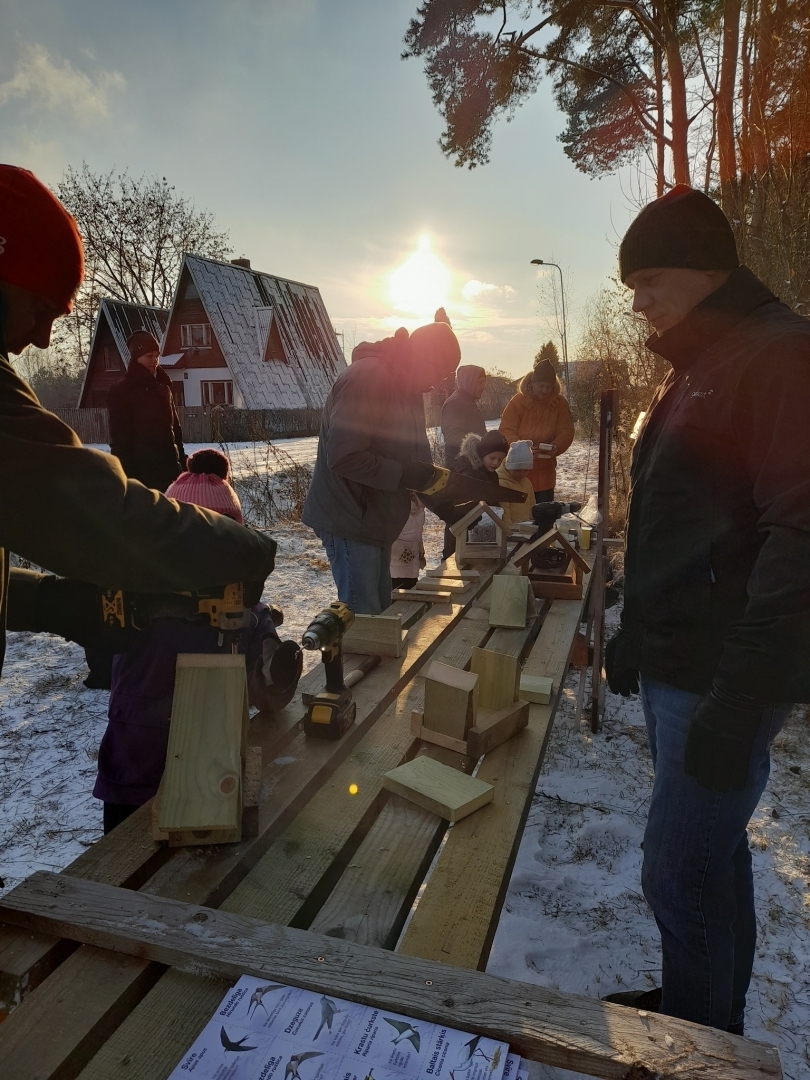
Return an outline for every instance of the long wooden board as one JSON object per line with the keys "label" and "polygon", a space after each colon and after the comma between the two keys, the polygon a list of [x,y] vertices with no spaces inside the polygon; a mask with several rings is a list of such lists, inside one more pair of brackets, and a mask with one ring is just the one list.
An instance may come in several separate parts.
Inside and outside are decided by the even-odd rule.
{"label": "long wooden board", "polygon": [[[697,1025],[471,971],[460,972],[447,965],[429,962],[226,913],[40,871],[0,900],[0,916],[25,928],[54,933],[124,955],[144,957],[193,974],[236,979],[244,973],[346,998],[503,1040],[524,1057],[614,1080],[682,1080],[687,1077],[709,1080],[759,1080],[782,1077],[777,1049]],[[0,1026],[0,1046],[6,1037],[6,1024]],[[17,1078],[12,1059],[8,1076]]]}

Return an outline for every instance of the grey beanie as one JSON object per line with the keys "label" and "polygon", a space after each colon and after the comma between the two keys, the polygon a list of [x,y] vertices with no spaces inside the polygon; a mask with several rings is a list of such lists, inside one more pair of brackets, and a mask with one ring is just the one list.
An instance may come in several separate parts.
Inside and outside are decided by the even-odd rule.
{"label": "grey beanie", "polygon": [[505,461],[505,465],[508,470],[532,470],[534,463],[534,457],[532,451],[532,443],[528,440],[520,440],[511,443]]}

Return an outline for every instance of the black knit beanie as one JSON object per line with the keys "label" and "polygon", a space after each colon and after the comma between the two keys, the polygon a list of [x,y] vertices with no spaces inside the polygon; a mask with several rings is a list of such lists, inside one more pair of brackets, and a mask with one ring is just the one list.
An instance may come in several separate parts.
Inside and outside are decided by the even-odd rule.
{"label": "black knit beanie", "polygon": [[621,243],[619,253],[620,275],[623,282],[634,271],[653,268],[687,268],[699,270],[730,270],[739,266],[736,242],[729,221],[718,205],[705,194],[686,185],[678,185],[643,209],[631,224]]}
{"label": "black knit beanie", "polygon": [[134,361],[143,355],[160,352],[160,346],[156,338],[149,331],[141,329],[136,331],[129,336],[127,340],[127,345],[130,355],[130,360]]}
{"label": "black knit beanie", "polygon": [[499,430],[493,430],[487,432],[481,439],[478,448],[479,456],[482,458],[492,453],[497,453],[501,452],[505,454],[509,451],[509,442]]}
{"label": "black knit beanie", "polygon": [[542,382],[555,383],[557,378],[555,369],[551,362],[547,359],[543,359],[536,363],[533,370],[531,382]]}

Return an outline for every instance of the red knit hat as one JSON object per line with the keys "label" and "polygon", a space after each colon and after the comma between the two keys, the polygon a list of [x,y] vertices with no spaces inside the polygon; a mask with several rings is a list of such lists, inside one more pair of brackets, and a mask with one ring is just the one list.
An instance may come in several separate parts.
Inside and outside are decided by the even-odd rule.
{"label": "red knit hat", "polygon": [[72,311],[72,297],[83,279],[84,267],[83,246],[75,221],[55,196],[31,172],[15,166],[0,164],[0,280],[34,293],[64,312]]}
{"label": "red knit hat", "polygon": [[165,493],[167,497],[199,506],[231,517],[241,524],[243,520],[241,505],[237,494],[227,479],[229,471],[228,461],[225,455],[214,449],[203,449],[190,456],[187,462],[188,471],[181,474],[167,489]]}

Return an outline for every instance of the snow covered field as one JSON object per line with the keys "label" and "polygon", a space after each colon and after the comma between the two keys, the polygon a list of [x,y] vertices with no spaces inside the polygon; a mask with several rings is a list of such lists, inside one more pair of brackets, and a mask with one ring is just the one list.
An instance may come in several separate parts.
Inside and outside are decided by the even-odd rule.
{"label": "snow covered field", "polygon": [[[578,674],[567,682],[495,941],[488,970],[509,977],[597,997],[617,989],[658,985],[660,958],[657,930],[640,891],[641,842],[651,782],[651,769],[639,699],[619,699],[608,693],[603,730],[595,736],[573,719]],[[101,806],[91,797],[97,749],[105,724],[107,694],[81,685],[86,672],[82,650],[53,637],[10,633],[0,693],[0,873],[9,889],[36,869],[60,870],[101,835]],[[772,778],[752,825],[760,939],[747,1020],[749,1035],[779,1044],[787,1078],[797,1080],[810,1074],[810,746],[810,725],[804,713],[793,716],[775,745]],[[273,529],[280,547],[275,571],[264,596],[282,605],[286,617],[281,636],[298,638],[313,615],[335,594],[320,542],[300,524]],[[595,487],[595,450],[577,442],[559,462],[557,497],[582,499]],[[284,449],[302,465],[314,462],[316,439],[285,440]],[[430,567],[440,561],[441,523],[430,515],[425,541]],[[230,448],[235,475],[253,466],[253,444],[233,444]],[[547,1069],[546,1076],[570,1079],[574,1074]]]}

